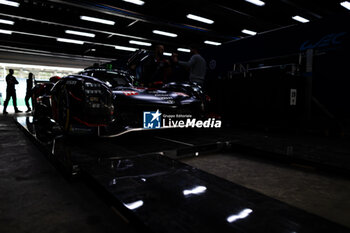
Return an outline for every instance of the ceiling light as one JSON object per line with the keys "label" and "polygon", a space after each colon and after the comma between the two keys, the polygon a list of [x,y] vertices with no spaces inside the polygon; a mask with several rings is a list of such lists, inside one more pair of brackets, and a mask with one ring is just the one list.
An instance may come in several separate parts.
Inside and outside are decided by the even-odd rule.
{"label": "ceiling light", "polygon": [[82,20],[94,22],[99,23],[110,25],[114,25],[115,23],[114,21],[102,19],[97,18],[88,16],[80,16],[81,21]]}
{"label": "ceiling light", "polygon": [[309,20],[300,16],[294,16],[291,18],[302,23],[306,23],[310,21]]}
{"label": "ceiling light", "polygon": [[127,51],[132,51],[133,52],[139,49],[135,48],[122,46],[115,46],[115,49]]}
{"label": "ceiling light", "polygon": [[180,48],[177,49],[177,50],[182,52],[186,52],[189,53],[190,51],[190,49]]}
{"label": "ceiling light", "polygon": [[89,37],[95,37],[95,34],[91,33],[82,32],[70,30],[66,30],[65,33],[70,34],[82,36]]}
{"label": "ceiling light", "polygon": [[128,43],[133,44],[144,46],[150,46],[153,44],[146,42],[137,41],[133,40],[128,41],[130,42]]}
{"label": "ceiling light", "polygon": [[6,0],[0,0],[0,4],[2,4],[15,7],[19,7],[20,3]]}
{"label": "ceiling light", "polygon": [[14,25],[15,22],[13,21],[0,19],[0,23],[5,24]]}
{"label": "ceiling light", "polygon": [[203,42],[206,44],[218,46],[222,44],[219,42],[209,41],[207,40]]}
{"label": "ceiling light", "polygon": [[153,30],[154,35],[155,34],[171,37],[177,37],[177,34],[166,32],[157,30]]}
{"label": "ceiling light", "polygon": [[188,13],[187,18],[198,21],[209,24],[213,24],[214,22],[215,21],[202,17],[191,14],[189,14]]}
{"label": "ceiling light", "polygon": [[82,41],[69,39],[61,38],[57,38],[57,41],[67,43],[80,44],[81,45],[85,43]]}
{"label": "ceiling light", "polygon": [[348,1],[343,1],[345,2],[341,2],[340,5],[349,10],[350,10],[350,2]]}
{"label": "ceiling light", "polygon": [[258,6],[264,6],[265,4],[265,2],[258,0],[244,0],[247,2],[254,4]]}
{"label": "ceiling light", "polygon": [[0,66],[10,67],[17,68],[37,69],[52,70],[56,70],[65,71],[74,72],[76,73],[82,70],[81,68],[75,68],[61,67],[49,66],[31,65],[24,64],[10,63],[0,63]]}
{"label": "ceiling light", "polygon": [[138,5],[144,5],[145,2],[140,0],[122,0],[125,2],[132,3]]}
{"label": "ceiling light", "polygon": [[5,34],[12,34],[12,31],[6,30],[4,30],[0,29],[0,33]]}
{"label": "ceiling light", "polygon": [[254,36],[255,35],[258,33],[250,30],[245,29],[241,31],[243,32],[241,33],[243,33]]}
{"label": "ceiling light", "polygon": [[163,51],[163,55],[166,56],[172,56],[172,53],[164,52]]}

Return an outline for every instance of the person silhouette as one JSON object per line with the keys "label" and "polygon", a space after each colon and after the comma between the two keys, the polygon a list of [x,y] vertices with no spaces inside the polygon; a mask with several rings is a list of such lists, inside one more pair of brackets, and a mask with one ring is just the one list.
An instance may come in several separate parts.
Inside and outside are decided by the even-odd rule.
{"label": "person silhouette", "polygon": [[9,73],[6,77],[7,86],[6,93],[6,98],[4,102],[4,106],[3,113],[4,115],[9,113],[6,110],[11,97],[12,97],[15,113],[19,113],[22,112],[17,107],[16,91],[15,87],[18,83],[17,79],[13,76],[14,72],[12,68],[11,70],[10,68]]}
{"label": "person silhouette", "polygon": [[178,56],[177,54],[173,54],[172,59],[173,62],[190,69],[190,74],[189,79],[191,82],[195,82],[200,85],[204,85],[206,73],[206,62],[204,58],[199,54],[199,46],[194,44],[193,44],[189,47],[192,56],[188,62],[184,61],[178,61]]}
{"label": "person silhouette", "polygon": [[27,85],[25,100],[25,103],[27,107],[27,111],[25,112],[30,112],[31,110],[31,108],[29,104],[29,100],[32,96],[33,80],[33,73],[29,73],[28,78],[26,81]]}
{"label": "person silhouette", "polygon": [[141,81],[145,85],[149,87],[153,86],[157,83],[165,83],[170,75],[171,72],[170,61],[164,57],[164,46],[159,44],[155,46],[155,49],[154,54],[150,55],[145,61],[143,68],[142,80]]}

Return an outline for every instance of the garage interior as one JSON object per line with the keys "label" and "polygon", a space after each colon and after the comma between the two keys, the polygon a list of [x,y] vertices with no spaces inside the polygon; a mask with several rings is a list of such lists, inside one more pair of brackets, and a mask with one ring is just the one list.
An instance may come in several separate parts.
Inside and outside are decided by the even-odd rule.
{"label": "garage interior", "polygon": [[[209,232],[350,232],[350,140],[350,94],[348,90],[349,35],[350,1],[309,2],[298,0],[193,0],[189,1],[131,0],[96,1],[92,0],[0,0],[0,228],[1,232]],[[194,44],[206,62],[206,74],[203,88],[206,98],[206,119],[219,119],[222,123],[220,128],[167,128],[152,130],[127,128],[112,134],[102,134],[100,126],[85,125],[94,129],[94,135],[76,135],[61,131],[54,119],[39,121],[34,113],[42,110],[30,103],[33,111],[25,112],[26,81],[29,73],[34,73],[36,85],[47,84],[52,76],[62,77],[48,93],[52,94],[59,83],[89,68],[98,70],[106,64],[107,69],[127,70],[134,81],[138,81],[138,73],[128,64],[138,52],[152,55],[157,45],[164,45],[164,61],[177,69],[172,81],[184,83],[189,80],[190,69],[180,68],[173,59],[175,53],[181,61],[189,61]],[[8,114],[4,114],[4,103],[7,93],[7,76],[12,68],[18,82],[16,86],[17,106],[23,112],[15,113],[12,98],[7,108]],[[154,86],[139,86],[134,82],[135,90],[124,95],[138,95],[137,91],[162,89]],[[117,106],[112,114],[121,114]]]}

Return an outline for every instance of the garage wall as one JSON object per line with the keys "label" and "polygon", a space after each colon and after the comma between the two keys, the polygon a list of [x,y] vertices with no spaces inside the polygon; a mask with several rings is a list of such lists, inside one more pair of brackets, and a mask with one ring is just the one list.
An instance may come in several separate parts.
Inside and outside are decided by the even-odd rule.
{"label": "garage wall", "polygon": [[[271,108],[266,108],[257,102],[252,103],[252,96],[256,96],[258,100],[265,99],[282,98],[286,93],[278,97],[272,97],[271,88],[276,89],[284,89],[289,90],[288,83],[296,83],[287,79],[283,79],[283,75],[280,76],[281,80],[279,82],[270,76],[262,74],[254,79],[249,80],[230,75],[233,70],[234,64],[252,64],[252,63],[264,65],[269,64],[271,57],[275,64],[282,64],[293,61],[298,64],[298,58],[300,53],[304,53],[308,48],[312,48],[317,56],[314,56],[313,75],[313,96],[332,114],[337,118],[346,121],[346,118],[350,118],[350,93],[348,89],[350,82],[348,67],[350,59],[350,35],[349,28],[345,22],[350,22],[350,17],[348,13],[347,15],[339,15],[335,17],[298,25],[236,41],[226,44],[217,48],[210,48],[202,52],[209,65],[208,80],[210,80],[211,86],[215,84],[213,95],[220,93],[218,100],[226,101],[226,105],[221,107],[222,111],[226,108],[234,109],[238,112],[254,112],[263,114],[256,114],[255,120],[260,119],[265,111],[271,111]],[[302,89],[306,79],[301,71],[299,80],[297,85]],[[271,113],[267,119],[278,114],[280,110]],[[240,105],[245,106],[245,108],[236,105],[238,99],[242,101]],[[238,90],[233,99],[231,92],[233,92]],[[279,106],[278,109],[285,108],[287,106]],[[247,106],[251,106],[250,111],[247,111]],[[253,91],[255,87],[258,87],[257,91]],[[289,104],[289,100],[283,103]],[[291,59],[286,59],[289,55]],[[252,118],[251,113],[248,117]],[[318,111],[313,111],[314,114]]]}

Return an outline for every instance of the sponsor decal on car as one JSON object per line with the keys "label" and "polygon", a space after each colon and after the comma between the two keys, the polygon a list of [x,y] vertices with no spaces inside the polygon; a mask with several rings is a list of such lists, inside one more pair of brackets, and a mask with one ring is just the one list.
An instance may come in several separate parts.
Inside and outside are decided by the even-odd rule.
{"label": "sponsor decal on car", "polygon": [[124,95],[129,96],[136,95],[140,94],[138,92],[134,91],[123,91]]}
{"label": "sponsor decal on car", "polygon": [[190,97],[188,95],[182,92],[173,92],[178,96]]}

